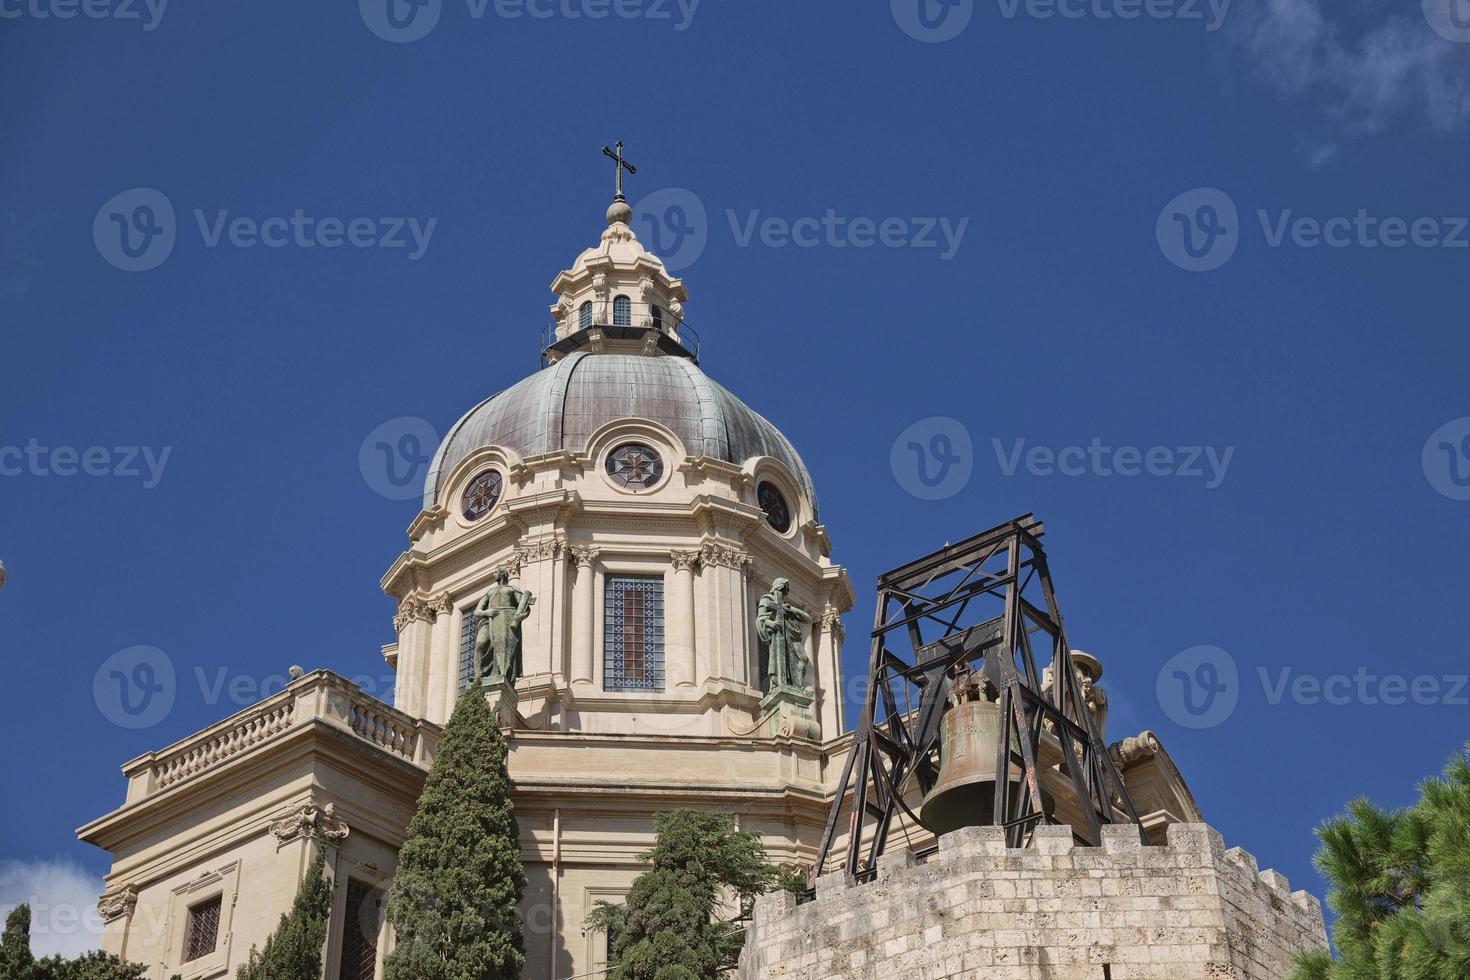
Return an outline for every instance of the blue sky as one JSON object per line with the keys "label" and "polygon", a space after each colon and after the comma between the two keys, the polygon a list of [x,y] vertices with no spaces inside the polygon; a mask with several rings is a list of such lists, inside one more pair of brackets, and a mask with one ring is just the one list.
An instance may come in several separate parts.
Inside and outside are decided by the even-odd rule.
{"label": "blue sky", "polygon": [[[0,0],[0,350],[0,555],[8,798],[0,841],[0,900],[92,890],[107,860],[71,831],[123,801],[118,764],[236,711],[294,662],[381,683],[393,605],[377,588],[416,511],[358,459],[368,433],[417,434],[415,417],[440,434],[472,404],[535,369],[551,278],[598,235],[612,176],[599,147],[621,138],[640,173],[628,180],[644,237],[679,248],[707,371],[784,429],[813,470],[835,553],[857,583],[846,668],[861,674],[877,572],[1027,510],[1042,518],[1071,642],[1102,659],[1113,704],[1109,737],[1157,731],[1224,837],[1318,893],[1311,829],[1356,794],[1399,805],[1467,739],[1465,548],[1470,523],[1465,132],[1470,100],[1470,11],[1457,2],[1183,1],[841,3],[447,0],[388,19],[373,3],[142,4],[95,0],[77,17],[66,0]],[[170,708],[145,729],[123,727],[105,694],[108,659],[140,645],[163,651],[175,674]]]}

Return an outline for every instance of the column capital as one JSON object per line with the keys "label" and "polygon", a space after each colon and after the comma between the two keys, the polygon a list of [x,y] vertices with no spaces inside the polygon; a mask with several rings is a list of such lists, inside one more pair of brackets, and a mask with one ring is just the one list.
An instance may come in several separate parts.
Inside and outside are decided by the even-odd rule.
{"label": "column capital", "polygon": [[394,631],[400,634],[410,622],[417,621],[433,622],[434,617],[434,610],[431,599],[421,594],[410,594],[400,600],[397,613],[393,619]]}
{"label": "column capital", "polygon": [[705,566],[726,567],[743,571],[749,574],[753,572],[753,559],[749,554],[728,546],[712,543],[706,543],[701,548],[697,559]]}
{"label": "column capital", "polygon": [[589,546],[573,546],[568,550],[576,566],[580,568],[590,568],[594,566],[600,557],[600,549]]}
{"label": "column capital", "polygon": [[701,559],[701,551],[687,551],[675,550],[670,552],[670,556],[673,568],[677,571],[692,571]]}
{"label": "column capital", "polygon": [[830,609],[824,612],[820,620],[820,630],[831,633],[836,641],[840,644],[845,638],[845,628],[842,622],[840,614]]}
{"label": "column capital", "polygon": [[436,616],[446,615],[452,612],[454,608],[452,598],[446,590],[434,596],[428,601]]}

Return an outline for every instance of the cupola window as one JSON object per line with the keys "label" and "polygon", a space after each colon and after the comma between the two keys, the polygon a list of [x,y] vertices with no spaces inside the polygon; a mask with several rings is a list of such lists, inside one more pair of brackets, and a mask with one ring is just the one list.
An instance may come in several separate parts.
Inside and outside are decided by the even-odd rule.
{"label": "cupola window", "polygon": [[662,577],[653,576],[607,576],[605,588],[604,689],[610,691],[643,691],[662,692],[664,688],[664,602]]}
{"label": "cupola window", "polygon": [[592,319],[593,305],[591,301],[586,301],[579,307],[579,313],[578,324],[580,329],[586,329],[592,325]]}
{"label": "cupola window", "polygon": [[658,452],[648,445],[639,443],[625,443],[614,449],[607,458],[606,469],[609,478],[618,485],[630,490],[639,491],[650,489],[658,484],[664,474],[664,464]]}
{"label": "cupola window", "polygon": [[654,304],[651,309],[652,326],[657,330],[662,330],[663,324],[663,312],[660,306]]}
{"label": "cupola window", "polygon": [[466,520],[476,521],[482,518],[492,510],[500,498],[503,487],[503,477],[498,470],[491,469],[481,473],[474,478],[464,492],[462,500],[462,514]]}
{"label": "cupola window", "polygon": [[631,326],[631,301],[627,295],[619,295],[614,298],[613,307],[613,326]]}
{"label": "cupola window", "polygon": [[779,533],[784,534],[789,531],[792,525],[791,511],[785,497],[775,485],[769,482],[761,482],[757,493],[758,503],[766,518],[767,524]]}

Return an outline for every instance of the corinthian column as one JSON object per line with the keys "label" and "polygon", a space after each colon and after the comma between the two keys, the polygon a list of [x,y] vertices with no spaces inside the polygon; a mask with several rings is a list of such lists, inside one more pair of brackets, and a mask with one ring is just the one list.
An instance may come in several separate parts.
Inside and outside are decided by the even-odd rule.
{"label": "corinthian column", "polygon": [[666,674],[669,687],[691,687],[696,685],[694,592],[694,567],[699,558],[699,552],[672,551],[671,561],[674,572],[666,612],[668,629]]}
{"label": "corinthian column", "polygon": [[431,625],[434,615],[429,601],[421,595],[408,595],[401,600],[393,623],[399,636],[394,695],[394,707],[416,717],[423,717],[426,708],[427,680]]}
{"label": "corinthian column", "polygon": [[817,632],[817,650],[813,662],[814,676],[812,680],[817,699],[815,707],[817,718],[823,732],[832,738],[843,731],[843,696],[840,665],[841,649],[845,633],[840,615],[829,606],[820,619]]}
{"label": "corinthian column", "polygon": [[596,597],[594,587],[599,550],[589,547],[572,547],[571,552],[576,568],[571,608],[572,628],[570,679],[572,684],[592,684]]}
{"label": "corinthian column", "polygon": [[442,593],[430,600],[435,619],[432,627],[427,676],[428,692],[426,717],[437,724],[445,724],[452,710],[457,690],[458,666],[458,650],[453,633],[453,603],[448,593]]}

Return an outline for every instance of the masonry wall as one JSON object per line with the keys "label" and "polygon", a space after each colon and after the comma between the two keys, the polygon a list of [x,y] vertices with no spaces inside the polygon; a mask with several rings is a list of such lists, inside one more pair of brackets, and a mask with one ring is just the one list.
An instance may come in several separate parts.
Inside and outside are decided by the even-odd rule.
{"label": "masonry wall", "polygon": [[1226,849],[1219,834],[1204,824],[1176,824],[1168,828],[1167,847],[1143,847],[1133,827],[1105,827],[1102,848],[1074,847],[1070,827],[1040,826],[1026,850],[1007,849],[999,828],[966,828],[941,838],[939,852],[920,865],[907,850],[881,857],[876,882],[852,886],[840,873],[820,878],[815,901],[800,905],[786,892],[759,900],[738,973],[740,980],[830,980],[836,978],[1011,980],[1277,980],[1288,975],[1296,951],[1327,946],[1320,902],[1304,891],[1291,892],[1287,880],[1273,871],[1259,872],[1252,856],[1238,849]]}

